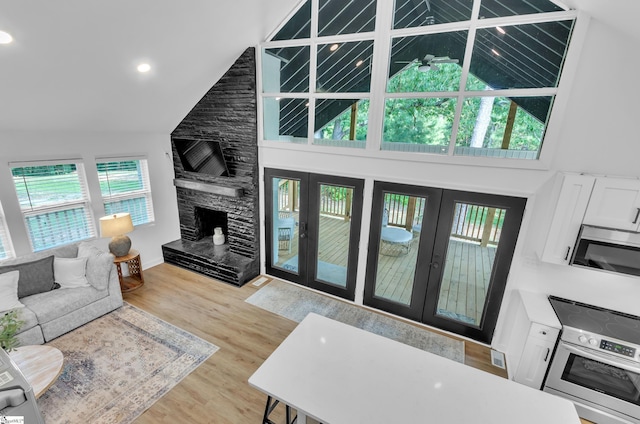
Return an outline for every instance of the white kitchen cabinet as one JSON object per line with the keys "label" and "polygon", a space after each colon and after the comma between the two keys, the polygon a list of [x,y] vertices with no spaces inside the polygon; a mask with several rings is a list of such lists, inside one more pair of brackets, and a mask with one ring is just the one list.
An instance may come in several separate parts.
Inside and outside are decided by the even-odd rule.
{"label": "white kitchen cabinet", "polygon": [[589,203],[592,191],[596,178],[590,175],[572,174],[564,174],[559,197],[542,255],[541,259],[546,262],[561,264],[568,264]]}
{"label": "white kitchen cabinet", "polygon": [[560,333],[561,325],[546,295],[539,293],[519,291],[515,297],[516,305],[516,315],[512,332],[513,343],[510,347],[514,352],[511,366],[515,366],[515,371],[513,375],[513,380],[539,390],[542,386],[557,341]]}
{"label": "white kitchen cabinet", "polygon": [[591,197],[584,219],[584,224],[637,232],[640,227],[640,180],[636,179],[615,178],[603,177],[596,180]]}

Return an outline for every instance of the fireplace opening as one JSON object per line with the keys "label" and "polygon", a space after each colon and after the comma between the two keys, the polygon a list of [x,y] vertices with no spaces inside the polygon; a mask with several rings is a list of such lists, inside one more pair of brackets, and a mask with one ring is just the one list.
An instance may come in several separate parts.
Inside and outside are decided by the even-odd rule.
{"label": "fireplace opening", "polygon": [[195,215],[195,229],[196,241],[204,238],[213,236],[214,232],[214,228],[219,227],[221,228],[224,235],[228,236],[228,230],[227,213],[225,212],[199,207],[195,207],[194,213]]}

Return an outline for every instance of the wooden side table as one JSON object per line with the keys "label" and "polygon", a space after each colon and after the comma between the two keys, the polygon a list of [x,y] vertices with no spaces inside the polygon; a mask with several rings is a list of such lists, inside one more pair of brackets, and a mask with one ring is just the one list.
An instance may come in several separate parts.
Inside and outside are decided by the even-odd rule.
{"label": "wooden side table", "polygon": [[[133,249],[132,248],[127,255],[118,257],[114,259],[122,292],[125,293],[135,290],[142,286],[144,282],[139,252]],[[127,276],[123,276],[121,268],[121,263],[127,263],[129,275]]]}

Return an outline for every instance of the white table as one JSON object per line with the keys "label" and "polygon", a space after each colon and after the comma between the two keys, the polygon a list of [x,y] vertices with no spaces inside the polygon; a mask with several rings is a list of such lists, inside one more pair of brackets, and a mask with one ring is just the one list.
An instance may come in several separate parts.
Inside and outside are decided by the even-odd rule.
{"label": "white table", "polygon": [[298,411],[298,424],[305,424],[307,415],[325,424],[425,423],[558,424],[580,424],[574,405],[569,401],[365,331],[315,314],[310,313],[249,379],[249,384]]}

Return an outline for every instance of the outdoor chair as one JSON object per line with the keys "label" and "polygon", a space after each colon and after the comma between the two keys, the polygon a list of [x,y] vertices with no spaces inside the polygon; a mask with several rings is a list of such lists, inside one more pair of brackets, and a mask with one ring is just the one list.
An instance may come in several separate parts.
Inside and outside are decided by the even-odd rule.
{"label": "outdoor chair", "polygon": [[279,250],[288,250],[289,253],[291,253],[292,243],[293,238],[296,224],[295,219],[292,212],[286,211],[278,211],[278,219],[276,224],[278,240],[278,246]]}

